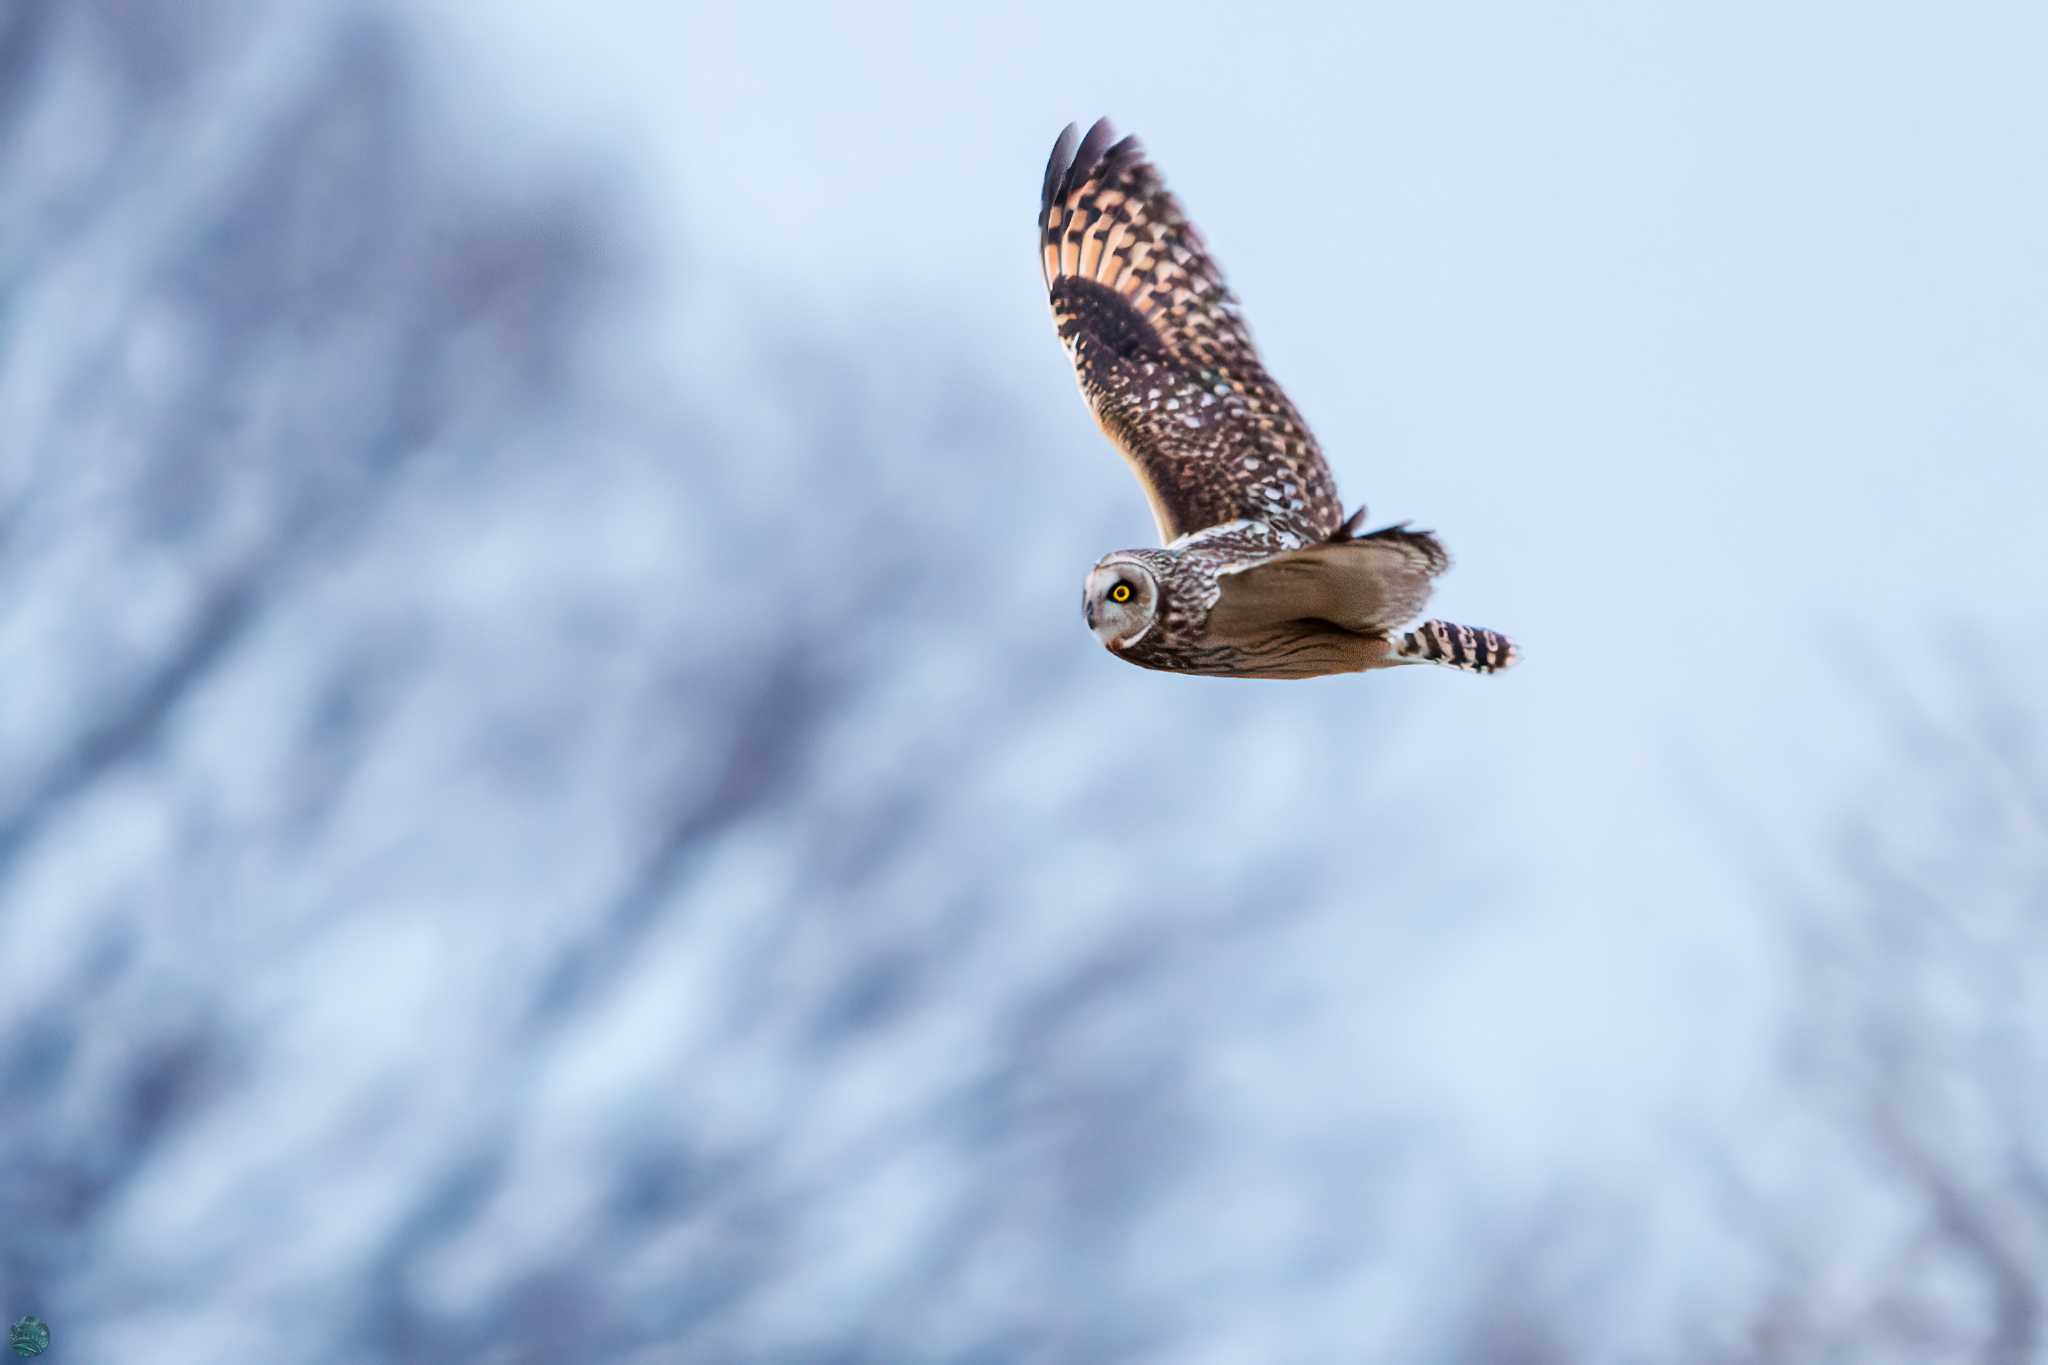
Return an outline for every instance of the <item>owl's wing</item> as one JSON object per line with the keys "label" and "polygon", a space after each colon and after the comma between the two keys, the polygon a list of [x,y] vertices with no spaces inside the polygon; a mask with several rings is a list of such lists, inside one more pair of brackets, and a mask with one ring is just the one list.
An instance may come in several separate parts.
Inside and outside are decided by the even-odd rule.
{"label": "owl's wing", "polygon": [[1450,566],[1449,556],[1430,532],[1392,526],[1355,539],[1333,541],[1291,550],[1218,574],[1220,595],[1209,615],[1208,630],[1226,637],[1252,633],[1286,622],[1318,619],[1358,633],[1388,632],[1419,617],[1431,593],[1433,579]]}
{"label": "owl's wing", "polygon": [[1078,142],[1071,124],[1057,141],[1046,169],[1040,219],[1043,271],[1056,324],[1096,421],[1131,463],[1147,493],[1163,540],[1242,518],[1262,522],[1304,545],[1328,538],[1342,521],[1334,479],[1314,439],[1286,395],[1263,368],[1236,302],[1201,239],[1132,136],[1116,141],[1107,120],[1100,120]]}

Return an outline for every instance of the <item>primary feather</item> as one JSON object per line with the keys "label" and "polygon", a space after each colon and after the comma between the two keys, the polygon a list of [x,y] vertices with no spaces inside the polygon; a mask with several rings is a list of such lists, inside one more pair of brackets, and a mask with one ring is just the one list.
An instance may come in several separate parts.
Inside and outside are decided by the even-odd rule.
{"label": "primary feather", "polygon": [[1045,175],[1041,216],[1041,257],[1053,315],[1086,399],[1100,426],[1128,459],[1148,494],[1163,541],[1231,520],[1255,519],[1297,544],[1329,538],[1342,520],[1333,476],[1306,424],[1261,363],[1237,303],[1205,245],[1133,137],[1118,139],[1102,119],[1075,145],[1071,126],[1056,144]]}

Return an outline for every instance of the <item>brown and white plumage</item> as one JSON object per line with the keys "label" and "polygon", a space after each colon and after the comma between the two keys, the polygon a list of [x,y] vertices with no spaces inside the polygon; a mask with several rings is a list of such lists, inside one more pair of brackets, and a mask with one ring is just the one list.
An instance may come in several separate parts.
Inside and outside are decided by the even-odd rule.
{"label": "brown and white plumage", "polygon": [[1118,140],[1105,119],[1078,138],[1072,124],[1059,137],[1045,171],[1039,220],[1042,271],[1058,331],[1095,420],[1133,467],[1150,501],[1165,548],[1116,552],[1097,563],[1083,595],[1087,621],[1113,653],[1145,667],[1229,676],[1300,677],[1426,661],[1488,673],[1515,661],[1514,646],[1498,633],[1430,621],[1407,632],[1450,559],[1432,534],[1401,526],[1355,535],[1364,510],[1344,519],[1331,470],[1301,416],[1261,363],[1246,323],[1212,256],[1134,137]]}
{"label": "brown and white plumage", "polygon": [[1163,540],[1234,520],[1256,519],[1305,544],[1328,538],[1343,519],[1333,476],[1306,424],[1262,365],[1238,306],[1202,241],[1133,137],[1114,142],[1107,121],[1098,121],[1075,149],[1070,126],[1047,166],[1043,196],[1042,257],[1054,317],[1097,421],[1130,461],[1148,492]]}

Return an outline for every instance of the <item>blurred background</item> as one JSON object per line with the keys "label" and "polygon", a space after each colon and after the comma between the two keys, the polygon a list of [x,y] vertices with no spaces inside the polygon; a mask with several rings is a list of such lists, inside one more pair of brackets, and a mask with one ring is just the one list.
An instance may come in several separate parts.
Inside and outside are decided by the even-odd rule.
{"label": "blurred background", "polygon": [[[2048,10],[2028,5],[1392,5],[844,6],[15,0],[0,9],[0,1311],[50,1322],[53,1361],[1488,1362],[2048,1361],[2048,632],[2048,188]],[[1106,113],[1142,137],[1211,243],[1352,502],[1438,529],[1459,560],[1435,606],[1523,641],[1527,662],[1497,680],[1418,670],[1305,684],[1225,683],[1139,672],[1105,655],[1077,619],[1077,586],[1099,553],[1153,536],[1143,497],[1087,418],[1046,314],[1031,231],[1044,155],[1062,124]]]}

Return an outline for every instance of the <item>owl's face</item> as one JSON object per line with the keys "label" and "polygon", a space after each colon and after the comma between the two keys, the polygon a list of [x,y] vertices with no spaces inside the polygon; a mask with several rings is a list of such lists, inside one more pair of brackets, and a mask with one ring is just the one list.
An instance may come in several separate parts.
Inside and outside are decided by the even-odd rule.
{"label": "owl's face", "polygon": [[1084,588],[1084,617],[1097,638],[1111,651],[1129,647],[1151,629],[1158,617],[1161,596],[1158,581],[1148,567],[1134,558],[1112,556],[1099,563],[1091,573]]}

